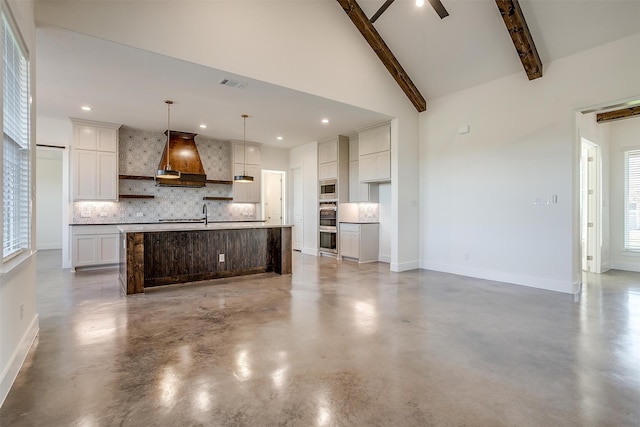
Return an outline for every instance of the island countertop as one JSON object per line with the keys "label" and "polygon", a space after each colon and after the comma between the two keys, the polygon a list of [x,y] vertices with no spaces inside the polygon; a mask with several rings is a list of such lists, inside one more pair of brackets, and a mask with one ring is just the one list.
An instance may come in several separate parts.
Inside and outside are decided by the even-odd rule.
{"label": "island countertop", "polygon": [[143,232],[141,233],[151,232],[174,231],[192,231],[215,230],[251,229],[288,228],[294,227],[288,224],[267,224],[263,222],[227,222],[225,223],[210,223],[206,225],[203,223],[159,223],[137,224],[120,224],[117,227],[120,232],[128,233]]}

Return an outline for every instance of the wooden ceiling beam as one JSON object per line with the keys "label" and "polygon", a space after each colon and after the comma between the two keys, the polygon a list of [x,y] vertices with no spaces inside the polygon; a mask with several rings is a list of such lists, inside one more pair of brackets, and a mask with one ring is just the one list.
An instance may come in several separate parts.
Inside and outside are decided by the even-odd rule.
{"label": "wooden ceiling beam", "polygon": [[518,0],[496,0],[496,3],[509,33],[515,48],[524,68],[529,80],[533,80],[543,76],[543,66],[534,43],[533,38],[526,23],[524,16],[519,4]]}
{"label": "wooden ceiling beam", "polygon": [[356,0],[337,0],[345,12],[377,55],[417,110],[418,112],[422,112],[426,110],[426,101],[384,41],[362,10]]}
{"label": "wooden ceiling beam", "polygon": [[636,106],[603,113],[596,114],[596,119],[597,123],[603,123],[629,118],[636,116],[640,116],[640,106]]}
{"label": "wooden ceiling beam", "polygon": [[394,1],[395,0],[386,0],[385,2],[378,10],[370,19],[370,23],[373,24],[387,9]]}

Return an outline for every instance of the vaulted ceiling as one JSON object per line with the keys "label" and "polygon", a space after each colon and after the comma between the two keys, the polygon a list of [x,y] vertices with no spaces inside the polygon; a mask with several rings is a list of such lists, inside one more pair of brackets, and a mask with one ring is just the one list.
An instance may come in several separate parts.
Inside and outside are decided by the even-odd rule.
{"label": "vaulted ceiling", "polygon": [[[82,114],[78,109],[80,104],[94,102],[100,106],[93,119],[116,122],[143,129],[165,129],[166,113],[157,88],[170,88],[177,99],[172,118],[180,130],[203,133],[217,138],[242,139],[242,112],[262,118],[247,121],[247,139],[285,148],[341,133],[347,133],[363,126],[389,119],[384,115],[217,70],[54,28],[42,27],[37,30],[37,59],[38,113],[43,116],[64,119]],[[450,14],[442,20],[427,2],[423,8],[416,7],[414,0],[395,0],[373,25],[426,102],[444,95],[516,73],[521,73],[523,80],[527,77],[495,0],[440,0]],[[545,71],[556,60],[640,32],[640,2],[636,0],[520,0],[520,5]],[[386,0],[357,0],[364,14],[371,18]],[[224,77],[249,83],[245,89],[234,89],[216,84]],[[325,115],[331,115],[331,126],[321,125],[318,120]],[[246,100],[250,99],[255,111],[243,111]],[[210,96],[204,100],[202,86],[206,81]],[[205,121],[210,127],[203,131],[196,126]],[[322,0],[333,2],[338,10],[342,6],[335,0]],[[284,141],[275,141],[278,135],[284,135]],[[352,25],[346,20],[335,25]],[[354,30],[354,37],[363,37]],[[178,74],[188,78],[175,79]]]}

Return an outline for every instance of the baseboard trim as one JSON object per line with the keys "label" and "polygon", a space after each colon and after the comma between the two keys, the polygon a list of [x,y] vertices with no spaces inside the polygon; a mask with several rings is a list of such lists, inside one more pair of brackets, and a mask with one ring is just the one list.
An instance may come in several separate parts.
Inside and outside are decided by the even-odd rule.
{"label": "baseboard trim", "polygon": [[466,267],[441,263],[425,262],[421,262],[421,267],[425,269],[481,279],[508,283],[518,285],[559,292],[563,293],[574,294],[580,291],[581,286],[581,282],[564,281],[537,277],[497,271]]}
{"label": "baseboard trim", "polygon": [[18,374],[39,331],[39,315],[36,314],[29,327],[25,332],[20,343],[12,355],[0,379],[0,407],[2,406]]}
{"label": "baseboard trim", "polygon": [[305,248],[303,248],[302,251],[303,254],[311,255],[316,256],[318,256],[319,253],[317,249]]}
{"label": "baseboard trim", "polygon": [[419,262],[417,261],[409,261],[411,262],[397,263],[390,263],[390,271],[395,272],[400,272],[418,269],[419,267]]}
{"label": "baseboard trim", "polygon": [[389,255],[379,255],[378,257],[378,261],[381,262],[387,263],[391,263],[391,256]]}
{"label": "baseboard trim", "polygon": [[636,272],[640,272],[640,264],[636,263],[626,262],[612,262],[611,265],[611,269],[621,270],[628,271]]}
{"label": "baseboard trim", "polygon": [[38,244],[36,247],[37,250],[53,250],[62,249],[62,245],[60,244],[53,243],[49,244]]}

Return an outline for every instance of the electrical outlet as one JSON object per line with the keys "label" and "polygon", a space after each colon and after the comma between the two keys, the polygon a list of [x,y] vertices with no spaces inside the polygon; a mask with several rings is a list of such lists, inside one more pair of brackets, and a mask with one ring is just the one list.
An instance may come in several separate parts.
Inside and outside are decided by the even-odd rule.
{"label": "electrical outlet", "polygon": [[225,254],[219,254],[219,262],[221,263],[225,262]]}
{"label": "electrical outlet", "polygon": [[81,218],[89,218],[91,217],[91,213],[87,211],[82,211],[81,214]]}
{"label": "electrical outlet", "polygon": [[142,212],[137,212],[136,215],[136,217],[143,217],[144,215],[144,213]]}
{"label": "electrical outlet", "polygon": [[100,217],[107,217],[108,215],[108,213],[106,212],[101,212],[100,215]]}
{"label": "electrical outlet", "polygon": [[20,305],[20,320],[24,319],[23,318],[24,312],[24,305],[22,302]]}

